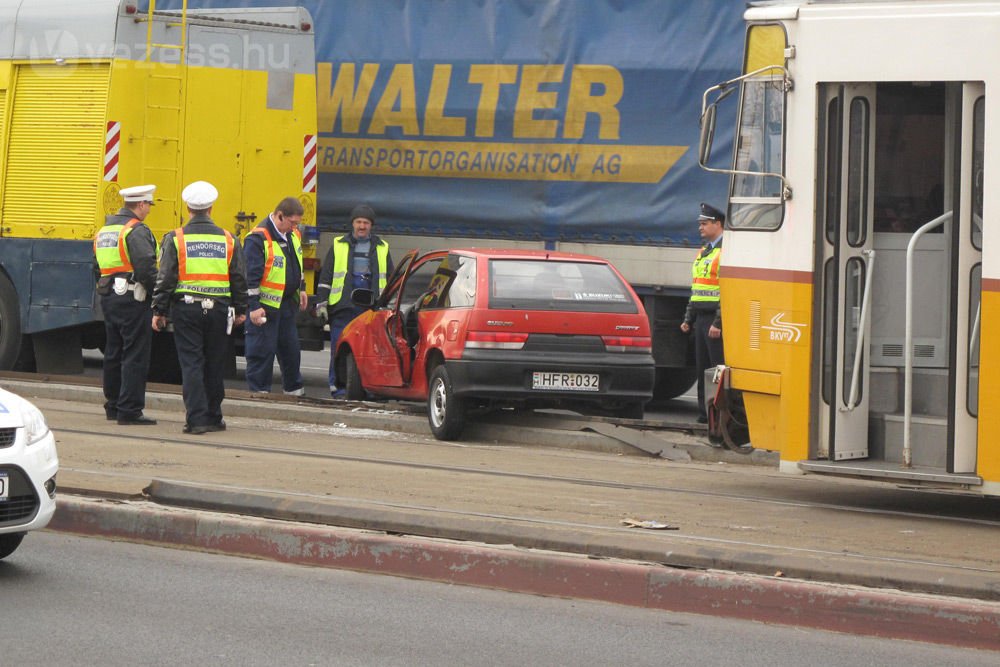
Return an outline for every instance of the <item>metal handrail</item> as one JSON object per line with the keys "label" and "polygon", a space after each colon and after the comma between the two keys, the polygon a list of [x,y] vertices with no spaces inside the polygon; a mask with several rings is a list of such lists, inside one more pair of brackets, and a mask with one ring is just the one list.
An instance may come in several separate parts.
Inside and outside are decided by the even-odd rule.
{"label": "metal handrail", "polygon": [[864,346],[866,342],[866,331],[865,322],[867,321],[873,277],[873,266],[876,253],[872,248],[861,252],[868,258],[864,293],[862,299],[862,307],[858,327],[858,333],[854,358],[851,387],[847,405],[841,408],[842,412],[853,411],[859,403],[860,366],[862,361]]}
{"label": "metal handrail", "polygon": [[917,243],[924,234],[942,224],[952,217],[952,211],[948,211],[921,226],[913,235],[907,244],[906,259],[905,333],[904,348],[904,412],[903,435],[903,466],[908,468],[912,466],[911,434],[912,412],[912,373],[913,369],[912,332],[913,272],[913,259]]}

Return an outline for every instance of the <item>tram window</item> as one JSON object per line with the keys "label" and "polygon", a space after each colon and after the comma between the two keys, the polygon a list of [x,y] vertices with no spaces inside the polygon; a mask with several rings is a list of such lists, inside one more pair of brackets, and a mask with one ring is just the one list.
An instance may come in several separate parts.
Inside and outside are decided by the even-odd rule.
{"label": "tram window", "polygon": [[[843,355],[844,359],[842,383],[843,391],[842,400],[845,405],[852,405],[851,392],[858,337],[864,334],[862,330],[864,324],[861,319],[866,271],[865,263],[859,257],[853,257],[847,260],[845,268],[845,314],[843,322]],[[864,374],[860,374],[856,400],[860,401],[864,393]],[[862,356],[864,351],[862,347]]]}
{"label": "tram window", "polygon": [[823,330],[823,353],[821,387],[823,401],[828,405],[833,402],[835,377],[833,365],[836,355],[835,348],[837,328],[837,274],[835,261],[831,259],[824,264],[824,279]]}
{"label": "tram window", "polygon": [[[874,232],[911,234],[923,224],[941,215],[944,211],[946,173],[945,118],[946,85],[942,83],[880,83],[877,87],[875,124],[876,128],[874,170]],[[944,226],[930,232],[939,234],[944,232]]]}
{"label": "tram window", "polygon": [[[734,169],[741,171],[781,173],[783,166],[784,90],[782,76],[762,76],[747,80],[743,85]],[[777,229],[783,219],[782,184],[779,178],[757,175],[735,174],[731,182],[730,213],[729,221],[732,228]]]}
{"label": "tram window", "polygon": [[977,418],[978,412],[980,361],[981,298],[982,264],[978,264],[973,267],[970,277],[969,316],[970,325],[969,330],[969,346],[967,384],[967,407],[969,414]]}
{"label": "tram window", "polygon": [[829,101],[826,123],[826,185],[825,189],[826,205],[825,209],[826,235],[829,243],[836,244],[840,206],[840,129],[841,125],[840,96]]}
{"label": "tram window", "polygon": [[865,244],[867,236],[868,206],[869,143],[870,111],[868,100],[857,96],[850,103],[848,162],[847,205],[847,241],[853,248]]}
{"label": "tram window", "polygon": [[972,192],[972,205],[973,223],[971,232],[973,246],[977,249],[982,250],[982,234],[984,183],[984,109],[985,105],[984,98],[980,97],[976,100],[973,111],[973,160],[972,171],[973,175]]}

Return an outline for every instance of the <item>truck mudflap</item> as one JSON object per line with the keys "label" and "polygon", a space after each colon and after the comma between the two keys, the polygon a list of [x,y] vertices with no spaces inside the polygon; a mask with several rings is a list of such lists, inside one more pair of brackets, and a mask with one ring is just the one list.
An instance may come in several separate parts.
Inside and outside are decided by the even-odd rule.
{"label": "truck mudflap", "polygon": [[742,454],[748,454],[754,450],[750,442],[748,422],[741,391],[734,389],[730,386],[730,370],[728,366],[720,365],[706,371],[706,408],[708,416],[708,434],[711,443]]}

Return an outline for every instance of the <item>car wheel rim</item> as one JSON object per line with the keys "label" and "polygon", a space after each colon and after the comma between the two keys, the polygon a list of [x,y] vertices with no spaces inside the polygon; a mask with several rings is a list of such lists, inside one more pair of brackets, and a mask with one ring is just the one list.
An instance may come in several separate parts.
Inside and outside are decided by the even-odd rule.
{"label": "car wheel rim", "polygon": [[434,383],[431,393],[430,410],[430,417],[435,427],[441,427],[444,422],[446,411],[446,396],[444,383],[439,380]]}

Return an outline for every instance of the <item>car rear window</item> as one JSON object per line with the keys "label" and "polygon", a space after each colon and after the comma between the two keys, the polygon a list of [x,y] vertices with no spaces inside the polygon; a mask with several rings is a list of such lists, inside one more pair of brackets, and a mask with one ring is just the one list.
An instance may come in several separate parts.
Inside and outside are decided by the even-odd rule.
{"label": "car rear window", "polygon": [[548,260],[518,260],[494,259],[489,262],[490,285],[489,304],[490,309],[518,309],[593,312],[637,313],[638,308],[626,286],[608,265],[602,263]]}

